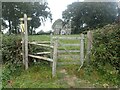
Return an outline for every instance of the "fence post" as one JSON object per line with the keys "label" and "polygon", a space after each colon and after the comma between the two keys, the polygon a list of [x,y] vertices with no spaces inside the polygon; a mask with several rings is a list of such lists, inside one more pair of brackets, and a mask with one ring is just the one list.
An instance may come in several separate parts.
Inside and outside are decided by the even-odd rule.
{"label": "fence post", "polygon": [[24,32],[21,32],[22,40],[22,51],[23,61],[23,65],[25,65],[25,43],[24,36]]}
{"label": "fence post", "polygon": [[81,34],[81,38],[80,47],[80,59],[82,65],[84,61],[84,34]]}
{"label": "fence post", "polygon": [[57,51],[58,45],[58,41],[59,40],[55,39],[54,44],[53,56],[53,60],[52,71],[52,76],[54,77],[56,74],[56,69],[57,57]]}
{"label": "fence post", "polygon": [[[52,35],[53,37],[52,31],[50,34],[50,46],[53,46],[53,40]],[[52,55],[53,49],[51,49],[51,52],[50,57],[53,58],[53,53]]]}
{"label": "fence post", "polygon": [[89,64],[90,61],[90,57],[92,45],[92,34],[89,30],[87,33],[87,54],[86,59]]}
{"label": "fence post", "polygon": [[[50,36],[50,46],[53,46],[53,38],[52,37],[53,33],[51,31]],[[52,60],[53,56],[53,47],[50,51],[50,57]],[[50,63],[50,67],[52,67],[52,63]]]}
{"label": "fence post", "polygon": [[24,14],[24,19],[25,31],[25,68],[27,71],[28,67],[28,37],[27,24],[27,16],[28,15]]}

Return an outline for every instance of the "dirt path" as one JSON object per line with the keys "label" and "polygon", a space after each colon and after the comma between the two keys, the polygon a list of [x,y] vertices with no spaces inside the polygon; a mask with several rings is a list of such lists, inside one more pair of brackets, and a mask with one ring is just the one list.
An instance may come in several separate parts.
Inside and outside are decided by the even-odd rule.
{"label": "dirt path", "polygon": [[77,77],[75,75],[73,76],[68,75],[68,74],[65,69],[63,69],[59,72],[66,75],[63,77],[64,81],[66,81],[69,86],[71,87],[75,87],[75,82],[77,79]]}
{"label": "dirt path", "polygon": [[89,83],[91,82],[84,80],[83,80],[79,78],[78,79],[76,75],[69,75],[65,69],[61,69],[59,72],[61,75],[61,81],[62,81],[67,84],[70,88],[75,88],[88,87],[95,87],[91,84]]}

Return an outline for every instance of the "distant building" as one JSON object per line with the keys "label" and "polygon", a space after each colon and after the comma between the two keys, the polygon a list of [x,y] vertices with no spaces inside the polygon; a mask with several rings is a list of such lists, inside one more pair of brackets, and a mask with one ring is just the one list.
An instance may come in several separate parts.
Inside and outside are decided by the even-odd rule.
{"label": "distant building", "polygon": [[66,25],[61,19],[57,19],[53,24],[52,26],[53,32],[55,35],[61,35],[59,34],[63,35],[67,34],[67,35],[71,34],[71,22],[68,22]]}

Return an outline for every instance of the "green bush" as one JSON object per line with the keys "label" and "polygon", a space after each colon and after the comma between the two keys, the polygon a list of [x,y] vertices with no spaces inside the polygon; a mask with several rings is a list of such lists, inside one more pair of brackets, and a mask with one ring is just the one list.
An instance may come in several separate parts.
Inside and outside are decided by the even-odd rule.
{"label": "green bush", "polygon": [[94,60],[96,64],[101,63],[99,64],[105,65],[107,63],[111,64],[112,66],[116,68],[116,71],[117,69],[120,73],[120,56],[119,58],[120,52],[119,53],[120,49],[120,26],[116,25],[110,25],[106,26],[103,28],[99,30],[98,30],[95,32],[93,37],[94,37],[93,49],[94,57],[95,60]]}
{"label": "green bush", "polygon": [[117,75],[120,76],[120,56],[119,58],[120,54],[120,26],[115,24],[116,25],[108,25],[102,28],[95,31],[93,35],[94,41],[93,39],[93,44],[92,55],[93,59],[92,63],[100,72],[108,77],[108,76],[112,76],[110,77],[112,78],[108,79],[118,84],[119,81],[120,84],[120,79],[118,80],[118,77],[114,77],[114,79],[111,73],[114,71],[109,71],[110,68],[106,67],[108,68],[104,68],[108,65],[112,66],[112,70],[113,69],[115,70]]}
{"label": "green bush", "polygon": [[19,36],[13,35],[10,36],[4,35],[3,35],[2,39],[3,37],[2,42],[2,55],[3,63],[7,63],[5,62],[10,61],[13,63],[18,62],[19,59],[20,61],[21,57],[20,53],[21,51],[21,40]]}
{"label": "green bush", "polygon": [[20,54],[21,52],[21,38],[18,36],[14,35],[6,36],[8,35],[3,35],[2,40],[2,59],[4,68],[3,68],[2,72],[2,76],[3,86],[6,85],[8,80],[10,80],[10,76],[15,74],[15,72],[17,72],[16,74],[19,74],[20,72],[20,68],[22,64],[21,65],[22,61],[21,63],[22,59]]}

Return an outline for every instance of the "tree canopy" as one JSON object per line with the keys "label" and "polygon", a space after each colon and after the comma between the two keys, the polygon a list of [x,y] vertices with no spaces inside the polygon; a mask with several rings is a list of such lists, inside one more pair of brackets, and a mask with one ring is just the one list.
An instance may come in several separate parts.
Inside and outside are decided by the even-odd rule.
{"label": "tree canopy", "polygon": [[13,2],[15,3],[11,2],[3,2],[2,5],[2,15],[3,19],[8,21],[9,23],[9,34],[14,33],[19,33],[19,26],[18,28],[20,21],[19,23],[19,18],[23,17],[24,12],[25,13],[29,16],[27,17],[31,17],[32,19],[32,20],[28,22],[28,26],[29,34],[33,34],[32,33],[34,29],[39,27],[40,26],[42,22],[46,21],[46,20],[48,17],[51,21],[52,19],[52,15],[50,11],[50,8],[48,7],[48,3],[44,2],[46,3],[42,4],[38,2]]}
{"label": "tree canopy", "polygon": [[110,23],[111,23],[115,22],[117,14],[117,8],[116,10],[117,4],[116,2],[75,2],[67,6],[67,8],[64,12],[63,10],[62,16],[65,22],[66,20],[66,22],[70,20],[72,21],[72,33],[77,33],[82,32],[80,31],[86,28],[82,25],[85,25],[87,29],[88,28],[91,28],[102,27],[107,24]]}

